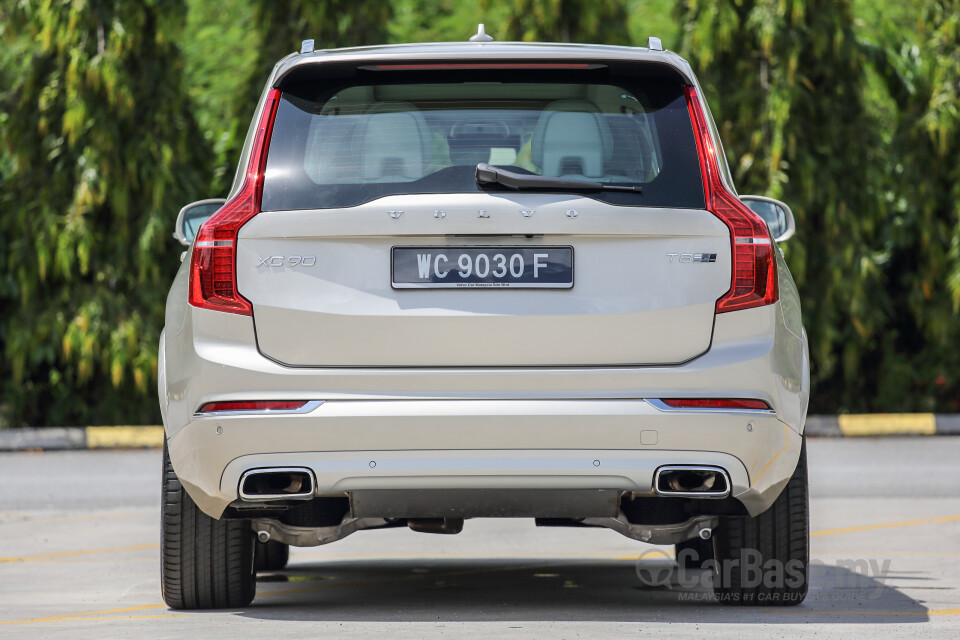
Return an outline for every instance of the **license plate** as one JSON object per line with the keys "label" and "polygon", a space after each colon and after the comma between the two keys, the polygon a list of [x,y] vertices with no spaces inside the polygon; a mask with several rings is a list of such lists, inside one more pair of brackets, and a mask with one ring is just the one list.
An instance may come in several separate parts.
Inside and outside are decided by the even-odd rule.
{"label": "license plate", "polygon": [[573,247],[458,247],[444,246],[440,247],[392,247],[392,287],[397,288],[573,288]]}

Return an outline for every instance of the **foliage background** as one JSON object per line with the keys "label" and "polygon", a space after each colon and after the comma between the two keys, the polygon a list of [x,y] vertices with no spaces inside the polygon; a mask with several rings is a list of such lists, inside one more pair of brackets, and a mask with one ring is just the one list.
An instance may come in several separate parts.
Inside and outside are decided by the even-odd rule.
{"label": "foliage background", "polygon": [[689,59],[703,82],[741,193],[765,194],[789,201],[798,219],[798,236],[783,247],[801,291],[812,352],[812,412],[957,411],[960,383],[960,0],[374,0],[0,0],[0,426],[157,423],[156,352],[165,296],[181,249],[169,235],[178,208],[192,200],[224,194],[252,111],[271,64],[311,36],[320,48],[391,42],[465,40],[481,20],[498,40],[578,41],[643,46],[651,34]]}

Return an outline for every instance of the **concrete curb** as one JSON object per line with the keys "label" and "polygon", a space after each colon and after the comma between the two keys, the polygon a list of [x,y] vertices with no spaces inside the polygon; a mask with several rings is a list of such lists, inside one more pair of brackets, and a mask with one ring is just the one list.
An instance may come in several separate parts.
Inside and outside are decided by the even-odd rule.
{"label": "concrete curb", "polygon": [[912,413],[910,414],[847,414],[835,416],[808,416],[805,427],[805,434],[813,436],[828,437],[894,436],[899,435],[960,435],[960,414],[934,414]]}
{"label": "concrete curb", "polygon": [[125,426],[95,427],[61,427],[10,429],[0,430],[0,451],[57,450],[158,448],[163,444],[164,433],[162,426]]}
{"label": "concrete curb", "polygon": [[[61,427],[10,429],[0,430],[0,451],[61,450],[161,448],[164,436],[163,426],[92,426],[88,427]],[[854,437],[920,435],[947,435],[960,436],[960,414],[848,414],[844,415],[812,415],[807,417],[804,434],[816,437]]]}

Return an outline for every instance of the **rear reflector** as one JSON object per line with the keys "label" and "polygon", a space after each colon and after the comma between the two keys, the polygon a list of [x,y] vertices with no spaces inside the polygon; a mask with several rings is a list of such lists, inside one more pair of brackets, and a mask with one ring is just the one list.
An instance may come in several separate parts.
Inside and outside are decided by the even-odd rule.
{"label": "rear reflector", "polygon": [[203,404],[196,413],[235,412],[241,412],[246,411],[255,412],[278,411],[291,411],[300,409],[306,405],[308,401],[223,401]]}
{"label": "rear reflector", "polygon": [[724,409],[771,410],[771,408],[765,401],[750,399],[714,399],[710,398],[704,399],[698,399],[681,398],[677,399],[661,399],[661,402],[672,408],[691,408]]}

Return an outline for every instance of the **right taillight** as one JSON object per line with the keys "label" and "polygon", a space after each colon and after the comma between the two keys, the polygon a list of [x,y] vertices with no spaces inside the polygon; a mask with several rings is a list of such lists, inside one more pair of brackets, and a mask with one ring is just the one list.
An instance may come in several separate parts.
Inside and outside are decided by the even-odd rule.
{"label": "right taillight", "polygon": [[731,288],[716,302],[716,313],[720,313],[772,304],[778,300],[777,270],[773,243],[766,222],[731,193],[721,179],[718,152],[711,138],[704,109],[694,87],[686,87],[685,92],[701,164],[707,209],[723,221],[730,230],[732,265]]}
{"label": "right taillight", "polygon": [[252,304],[237,291],[236,262],[237,235],[241,227],[259,212],[262,192],[262,179],[273,121],[280,95],[280,90],[271,89],[267,96],[251,150],[243,184],[237,194],[226,203],[201,226],[194,243],[189,286],[189,303],[195,307],[244,315],[252,315]]}

